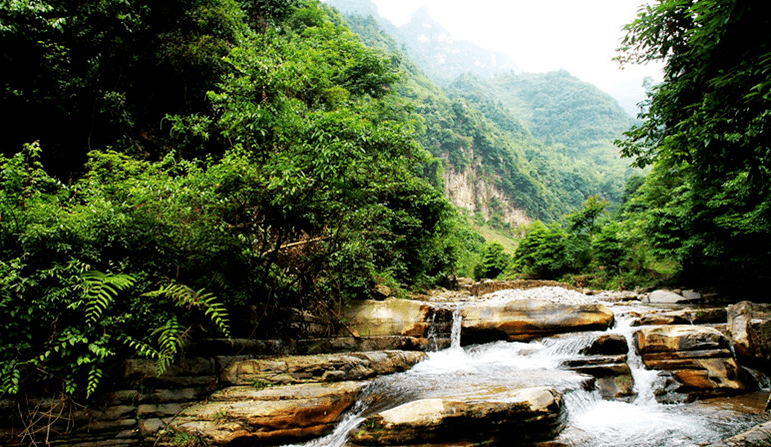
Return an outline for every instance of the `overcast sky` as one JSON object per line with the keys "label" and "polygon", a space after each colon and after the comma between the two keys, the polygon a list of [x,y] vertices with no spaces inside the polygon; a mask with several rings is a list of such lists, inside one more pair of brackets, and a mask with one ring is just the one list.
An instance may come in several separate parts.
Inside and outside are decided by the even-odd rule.
{"label": "overcast sky", "polygon": [[634,20],[639,7],[646,0],[390,0],[372,0],[378,6],[380,15],[397,25],[405,24],[416,9],[422,6],[427,7],[435,21],[445,27],[456,40],[470,40],[483,47],[508,53],[523,72],[536,73],[565,69],[578,78],[591,83],[608,92],[630,83],[638,84],[646,75],[661,80],[660,68],[655,66],[629,67],[622,71],[612,59],[623,35],[622,26]]}

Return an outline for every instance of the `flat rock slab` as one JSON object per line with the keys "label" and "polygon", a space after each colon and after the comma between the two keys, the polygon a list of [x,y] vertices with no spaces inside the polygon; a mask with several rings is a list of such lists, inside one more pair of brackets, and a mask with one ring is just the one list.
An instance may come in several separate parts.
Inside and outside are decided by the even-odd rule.
{"label": "flat rock slab", "polygon": [[235,441],[258,445],[276,445],[303,441],[328,434],[333,430],[345,412],[355,404],[367,382],[340,382],[332,384],[303,384],[261,389],[246,386],[226,388],[212,395],[209,402],[187,408],[171,422],[171,428],[177,432],[201,438],[210,446],[226,445]]}
{"label": "flat rock slab", "polygon": [[521,442],[553,439],[562,428],[564,414],[561,395],[552,387],[540,387],[507,391],[505,396],[498,395],[495,399],[480,397],[461,400],[439,398],[417,400],[377,414],[367,419],[351,438],[352,443],[358,445],[390,445],[435,444],[462,445],[467,442],[486,441],[501,439],[515,439]]}
{"label": "flat rock slab", "polygon": [[688,325],[668,325],[641,329],[635,332],[635,343],[641,355],[657,352],[694,351],[702,350],[725,349],[729,348],[729,342],[725,335],[713,328]]}
{"label": "flat rock slab", "polygon": [[425,352],[409,351],[373,351],[305,356],[289,356],[267,359],[253,359],[236,361],[224,368],[220,379],[222,383],[229,385],[269,385],[314,382],[330,382],[368,379],[380,375],[405,371],[426,357]]}
{"label": "flat rock slab", "polygon": [[461,341],[464,345],[498,340],[519,341],[527,341],[540,337],[555,334],[580,331],[605,330],[614,322],[614,313],[604,305],[596,303],[573,304],[528,299],[499,302],[482,302],[472,304],[462,309],[462,318]]}
{"label": "flat rock slab", "polygon": [[727,322],[727,312],[725,307],[714,308],[684,309],[669,311],[663,311],[653,310],[647,313],[638,314],[638,319],[634,322],[633,326],[656,325],[700,324],[723,324]]}

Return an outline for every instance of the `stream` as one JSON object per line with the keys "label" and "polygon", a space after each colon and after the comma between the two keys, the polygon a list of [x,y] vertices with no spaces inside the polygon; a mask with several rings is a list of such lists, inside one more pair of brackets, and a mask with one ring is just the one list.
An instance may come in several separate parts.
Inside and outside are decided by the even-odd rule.
{"label": "stream", "polygon": [[[645,370],[631,343],[628,360],[635,383],[636,396],[630,402],[603,400],[583,375],[561,366],[565,359],[580,357],[579,350],[598,332],[569,334],[526,343],[502,341],[462,347],[460,341],[460,313],[457,309],[454,313],[451,347],[440,351],[430,352],[428,358],[406,372],[377,378],[368,388],[362,398],[333,434],[306,444],[305,447],[342,447],[346,445],[348,434],[363,422],[367,416],[417,399],[441,397],[458,397],[478,395],[481,389],[486,393],[524,387],[553,386],[563,394],[567,417],[566,428],[556,440],[558,445],[595,447],[614,446],[690,446],[716,442],[744,431],[768,420],[767,414],[742,411],[734,405],[714,403],[659,404],[654,397],[654,392],[662,386],[656,371]],[[629,342],[635,329],[631,327],[631,318],[623,316],[623,312],[616,312],[616,326],[607,332],[623,334]],[[765,392],[751,395],[734,397],[729,401],[766,397]]]}

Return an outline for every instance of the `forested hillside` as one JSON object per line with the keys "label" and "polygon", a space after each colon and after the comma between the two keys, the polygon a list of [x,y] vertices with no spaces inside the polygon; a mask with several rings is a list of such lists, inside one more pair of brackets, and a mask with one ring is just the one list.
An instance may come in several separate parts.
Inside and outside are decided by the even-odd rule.
{"label": "forested hillside", "polygon": [[[445,90],[433,82],[443,82],[442,78],[427,79],[435,70],[430,62],[420,58],[412,62],[397,42],[405,40],[407,49],[422,45],[417,34],[405,34],[377,16],[375,7],[367,0],[347,1],[335,0],[330,2],[347,10],[346,21],[368,46],[384,49],[398,57],[405,75],[397,86],[400,93],[414,100],[427,125],[423,143],[435,156],[445,159],[445,189],[456,205],[497,221],[495,208],[500,208],[505,221],[512,224],[521,224],[533,218],[551,221],[563,214],[580,208],[587,198],[598,194],[615,206],[621,203],[625,181],[634,173],[628,160],[622,160],[613,143],[633,122],[610,96],[564,72],[541,74],[500,74],[492,78],[492,73],[475,70],[479,76],[467,73],[457,77]],[[437,26],[424,11],[418,11],[412,22],[428,21]],[[462,62],[464,54],[456,49],[455,54]],[[389,36],[385,30],[396,32],[399,37]]]}
{"label": "forested hillside", "polygon": [[452,91],[473,103],[502,129],[512,131],[514,139],[526,127],[540,144],[530,144],[528,160],[542,172],[542,178],[549,179],[549,187],[567,205],[561,208],[563,212],[578,209],[585,199],[593,195],[601,196],[615,205],[621,203],[625,181],[637,171],[629,167],[630,161],[619,156],[619,149],[613,144],[634,122],[609,95],[563,71],[542,74],[508,74],[485,80],[469,75],[461,76],[451,84]]}

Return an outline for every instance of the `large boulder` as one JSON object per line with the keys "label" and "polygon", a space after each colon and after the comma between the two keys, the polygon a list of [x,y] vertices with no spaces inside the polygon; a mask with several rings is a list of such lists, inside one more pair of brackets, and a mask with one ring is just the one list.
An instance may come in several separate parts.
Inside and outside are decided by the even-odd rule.
{"label": "large boulder", "polygon": [[664,371],[670,382],[666,389],[667,393],[659,396],[659,400],[690,400],[694,398],[740,393],[748,391],[755,385],[752,380],[741,368],[733,357],[729,347],[729,341],[725,335],[713,328],[688,325],[669,325],[643,328],[634,333],[635,343],[646,368]]}
{"label": "large boulder", "polygon": [[390,298],[383,301],[371,300],[354,301],[346,314],[349,330],[363,337],[378,336],[400,335],[416,337],[427,337],[431,315],[433,308],[428,303],[402,299]]}
{"label": "large boulder", "polygon": [[728,306],[728,329],[735,352],[740,359],[748,364],[768,370],[771,365],[771,304],[761,304],[743,301],[736,304]]}
{"label": "large boulder", "polygon": [[258,389],[250,386],[230,387],[213,394],[208,401],[185,409],[170,423],[170,430],[200,439],[210,446],[221,446],[236,442],[240,445],[278,445],[303,441],[322,436],[332,432],[343,415],[357,400],[367,382],[341,382],[332,384],[306,384]]}
{"label": "large boulder", "polygon": [[417,400],[377,414],[367,419],[351,438],[352,443],[358,445],[407,445],[418,444],[463,445],[468,442],[493,442],[505,440],[508,445],[514,439],[519,446],[525,443],[553,439],[563,427],[563,408],[561,395],[552,387],[539,387],[505,391],[494,396],[476,396],[472,398],[456,399],[450,398]]}
{"label": "large boulder", "polygon": [[305,356],[289,356],[266,359],[251,359],[235,361],[224,368],[219,381],[226,385],[278,385],[309,382],[327,382],[361,380],[407,370],[426,357],[425,352],[413,351],[374,351],[372,352],[359,352]]}
{"label": "large boulder", "polygon": [[544,336],[568,332],[598,330],[605,330],[614,322],[614,315],[605,305],[595,303],[571,304],[529,299],[500,302],[495,301],[475,303],[462,309],[461,343],[465,345],[499,340],[518,341],[527,341]]}

